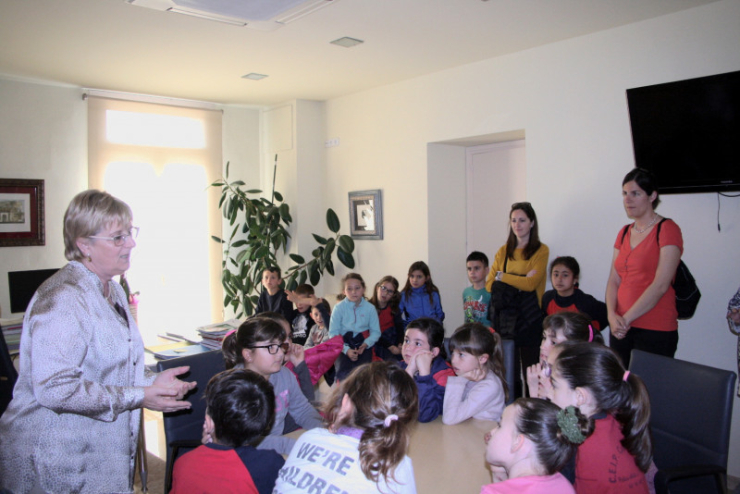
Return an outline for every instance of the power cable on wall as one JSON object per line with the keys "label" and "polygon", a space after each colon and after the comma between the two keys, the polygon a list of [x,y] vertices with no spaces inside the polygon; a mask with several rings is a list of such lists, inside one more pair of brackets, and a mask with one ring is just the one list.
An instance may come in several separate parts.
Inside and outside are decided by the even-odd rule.
{"label": "power cable on wall", "polygon": [[733,198],[740,197],[740,194],[736,194],[732,195],[720,192],[717,192],[718,207],[717,214],[717,227],[719,232],[721,232],[720,219],[720,196],[730,197]]}

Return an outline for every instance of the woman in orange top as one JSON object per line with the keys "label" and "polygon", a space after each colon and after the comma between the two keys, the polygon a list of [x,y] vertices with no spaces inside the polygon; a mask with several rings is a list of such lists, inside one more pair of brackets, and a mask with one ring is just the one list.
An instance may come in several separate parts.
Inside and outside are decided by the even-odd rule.
{"label": "woman in orange top", "polygon": [[678,341],[675,294],[672,284],[683,249],[681,230],[672,220],[664,218],[655,212],[659,199],[654,176],[647,170],[635,168],[624,177],[623,184],[623,200],[626,213],[635,222],[622,228],[616,238],[612,265],[606,291],[606,299],[609,323],[611,330],[610,345],[621,357],[625,366],[629,366],[630,352],[634,348],[657,354],[674,357]]}

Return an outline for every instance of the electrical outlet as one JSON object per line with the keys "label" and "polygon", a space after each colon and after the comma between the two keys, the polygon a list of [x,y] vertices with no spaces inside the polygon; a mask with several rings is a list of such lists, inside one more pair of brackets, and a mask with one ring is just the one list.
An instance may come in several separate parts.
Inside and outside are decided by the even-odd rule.
{"label": "electrical outlet", "polygon": [[338,138],[335,138],[325,141],[325,147],[327,148],[339,146],[340,142],[340,139]]}

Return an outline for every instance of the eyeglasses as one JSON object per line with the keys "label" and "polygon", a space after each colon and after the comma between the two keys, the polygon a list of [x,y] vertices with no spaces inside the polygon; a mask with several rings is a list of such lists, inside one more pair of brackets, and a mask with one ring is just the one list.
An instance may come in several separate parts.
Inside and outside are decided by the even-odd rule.
{"label": "eyeglasses", "polygon": [[290,347],[289,343],[286,342],[282,344],[273,344],[257,346],[253,346],[247,347],[251,349],[264,348],[268,350],[269,354],[273,355],[277,353],[279,349],[282,349],[283,353],[288,353]]}
{"label": "eyeglasses", "polygon": [[129,237],[136,239],[138,235],[139,231],[139,227],[132,227],[126,234],[122,234],[111,237],[95,236],[88,236],[87,238],[108,240],[112,241],[114,245],[119,247],[125,244]]}
{"label": "eyeglasses", "polygon": [[383,293],[387,293],[391,295],[393,295],[397,292],[393,289],[386,288],[383,284],[382,286],[381,284],[380,289]]}

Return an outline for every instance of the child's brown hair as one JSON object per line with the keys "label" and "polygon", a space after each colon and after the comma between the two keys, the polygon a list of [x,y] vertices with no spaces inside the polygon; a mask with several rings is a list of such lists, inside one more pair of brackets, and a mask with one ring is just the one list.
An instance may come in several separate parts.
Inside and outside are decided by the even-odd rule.
{"label": "child's brown hair", "polygon": [[[360,466],[367,479],[377,483],[383,479],[393,479],[394,470],[404,458],[410,442],[411,428],[418,416],[418,393],[416,383],[405,371],[395,364],[383,361],[379,361],[358,366],[334,391],[324,408],[325,416],[332,429],[336,430],[343,426],[355,427],[363,430],[359,447]],[[344,395],[347,395],[353,406],[353,412],[347,416],[340,417],[340,409]]]}
{"label": "child's brown hair", "polygon": [[450,339],[449,344],[450,352],[457,350],[461,352],[465,352],[477,357],[484,355],[488,355],[487,366],[501,381],[504,391],[506,400],[508,400],[509,392],[507,384],[503,353],[503,346],[501,338],[498,334],[493,332],[483,324],[475,322],[476,323],[467,323],[459,327],[454,333]]}

